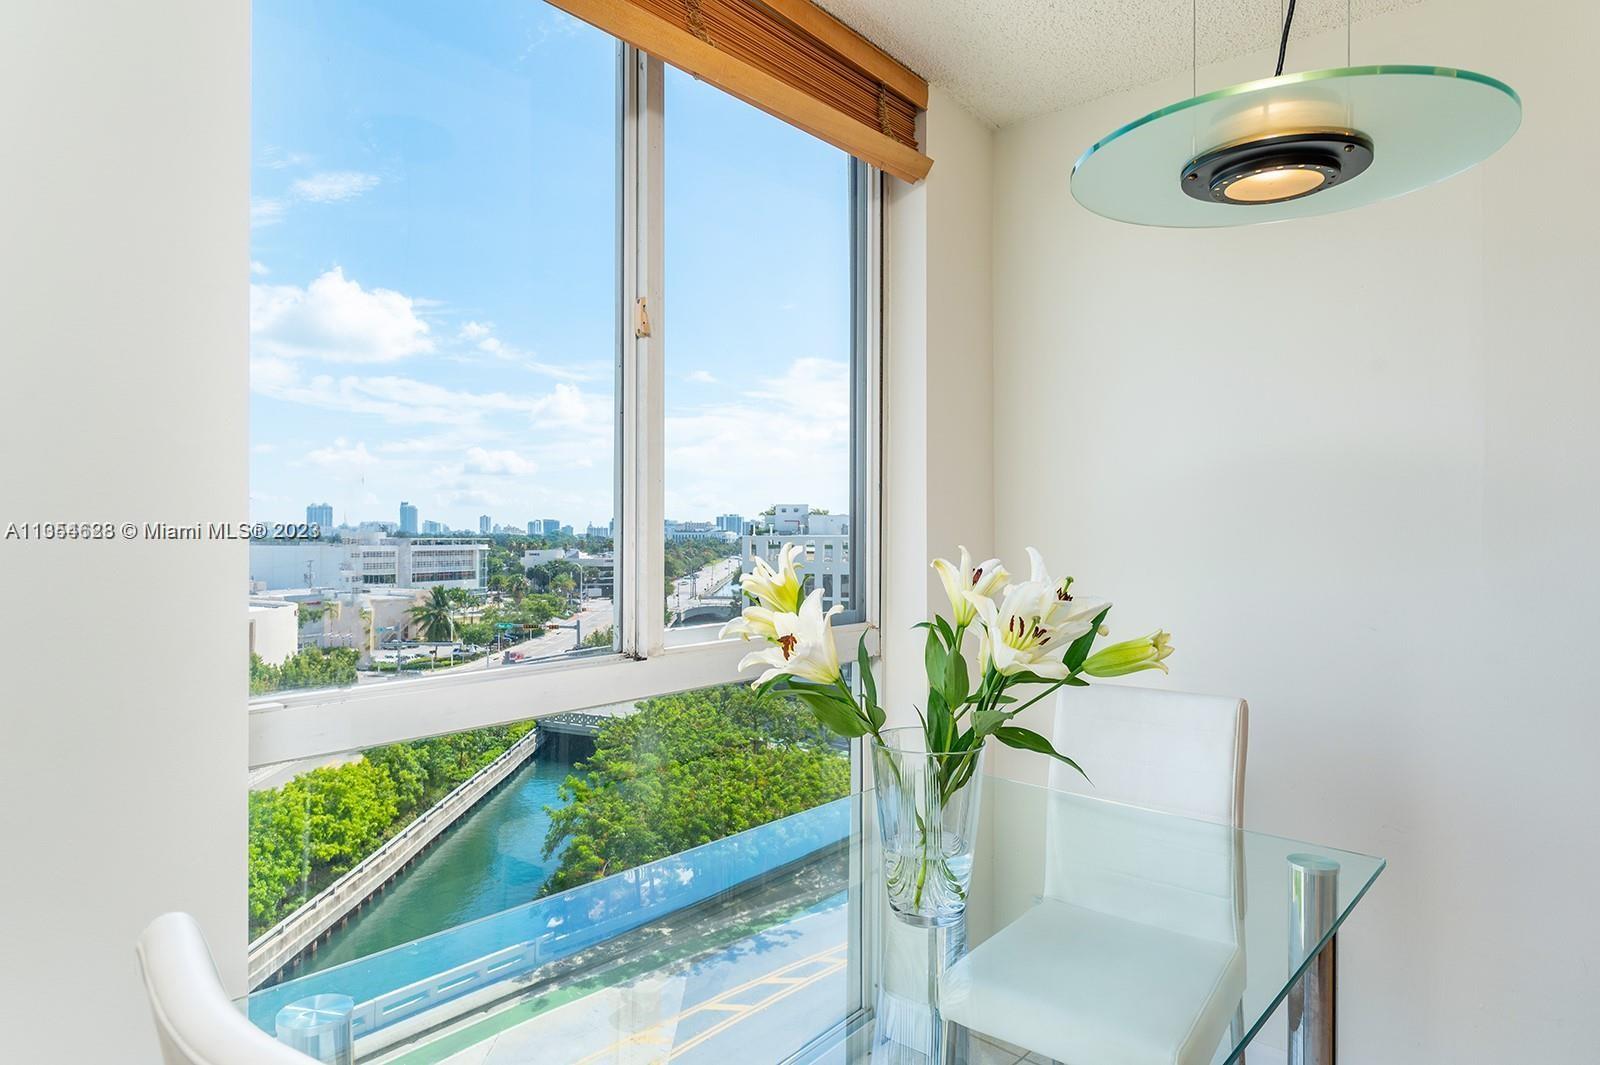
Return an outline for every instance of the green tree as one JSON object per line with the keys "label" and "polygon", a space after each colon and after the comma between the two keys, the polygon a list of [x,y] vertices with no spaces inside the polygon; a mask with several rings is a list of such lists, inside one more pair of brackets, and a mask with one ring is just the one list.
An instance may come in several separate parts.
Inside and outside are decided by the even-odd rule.
{"label": "green tree", "polygon": [[498,756],[534,727],[529,722],[516,725],[482,729],[369,749],[356,761],[309,770],[277,789],[252,792],[249,799],[249,911],[251,936],[260,934],[354,866],[411,821]]}
{"label": "green tree", "polygon": [[454,639],[455,624],[452,604],[446,589],[442,586],[434,586],[425,601],[409,609],[407,613],[420,630],[423,640],[430,642],[446,642]]}
{"label": "green tree", "polygon": [[352,648],[323,649],[311,647],[303,649],[279,665],[264,662],[258,655],[252,654],[250,662],[250,691],[252,695],[265,694],[283,690],[350,686],[356,683],[359,651]]}
{"label": "green tree", "polygon": [[848,756],[822,733],[809,713],[787,697],[757,695],[745,685],[731,685],[646,700],[634,715],[613,719],[601,728],[594,753],[561,787],[565,805],[554,809],[544,849],[547,857],[560,852],[561,862],[544,892],[559,891],[703,844],[810,808],[846,794],[849,778]]}

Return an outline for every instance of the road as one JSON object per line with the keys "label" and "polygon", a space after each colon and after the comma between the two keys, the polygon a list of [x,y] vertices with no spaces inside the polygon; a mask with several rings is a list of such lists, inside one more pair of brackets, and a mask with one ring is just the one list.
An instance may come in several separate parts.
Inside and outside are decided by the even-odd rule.
{"label": "road", "polygon": [[[358,684],[365,685],[402,682],[420,677],[445,675],[522,664],[516,661],[505,663],[505,654],[510,653],[523,660],[530,661],[553,658],[574,650],[580,638],[614,624],[614,608],[610,599],[590,599],[574,617],[558,620],[560,628],[511,646],[501,651],[462,665],[430,670],[405,671],[397,673],[377,673],[363,672],[358,675]],[[575,621],[582,627],[578,632],[574,630]]]}
{"label": "road", "polygon": [[719,560],[704,567],[692,574],[678,579],[675,583],[673,592],[668,598],[668,608],[676,615],[687,602],[713,594],[730,582],[740,569],[740,560],[736,557]]}

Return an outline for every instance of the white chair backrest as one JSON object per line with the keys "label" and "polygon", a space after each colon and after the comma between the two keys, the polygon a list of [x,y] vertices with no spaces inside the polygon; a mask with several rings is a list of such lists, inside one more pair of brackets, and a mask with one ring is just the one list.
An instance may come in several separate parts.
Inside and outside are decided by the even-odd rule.
{"label": "white chair backrest", "polygon": [[[1126,804],[1122,807],[1106,807],[1063,796],[1051,800],[1045,895],[1143,924],[1219,942],[1236,943],[1243,902],[1240,838],[1248,707],[1239,699],[1106,685],[1061,691],[1052,738],[1055,747],[1078,762],[1092,776],[1092,785],[1065,764],[1051,765],[1051,789]],[[1188,820],[1176,821],[1163,814],[1179,814]]]}
{"label": "white chair backrest", "polygon": [[1057,696],[1052,740],[1058,750],[1077,761],[1092,778],[1092,785],[1067,766],[1052,762],[1050,788],[1242,828],[1249,707],[1243,699],[1104,684],[1083,688],[1064,687]]}
{"label": "white chair backrest", "polygon": [[310,1065],[314,1060],[278,1042],[250,1023],[229,999],[220,982],[206,942],[195,920],[186,913],[169,913],[155,919],[140,936],[137,953],[166,1065]]}

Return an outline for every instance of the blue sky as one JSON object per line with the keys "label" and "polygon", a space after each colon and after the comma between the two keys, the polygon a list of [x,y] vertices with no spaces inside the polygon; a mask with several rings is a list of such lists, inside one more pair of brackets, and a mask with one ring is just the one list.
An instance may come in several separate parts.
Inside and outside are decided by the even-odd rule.
{"label": "blue sky", "polygon": [[[258,0],[254,7],[254,158],[252,190],[252,514],[259,520],[302,520],[307,503],[329,501],[338,520],[396,520],[402,498],[419,506],[422,519],[475,530],[479,513],[509,525],[550,516],[579,527],[611,518],[613,493],[616,207],[616,42],[536,0],[455,3]],[[670,68],[666,104],[666,306],[656,320],[667,341],[667,515],[685,520],[756,511],[778,500],[848,509],[848,164],[844,154]]]}

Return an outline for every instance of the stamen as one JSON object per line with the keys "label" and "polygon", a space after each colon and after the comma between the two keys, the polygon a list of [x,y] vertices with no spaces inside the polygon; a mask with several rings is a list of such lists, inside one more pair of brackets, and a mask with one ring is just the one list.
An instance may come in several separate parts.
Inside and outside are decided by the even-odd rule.
{"label": "stamen", "polygon": [[777,642],[782,649],[786,661],[792,656],[794,649],[798,642],[797,637],[791,634],[782,636],[778,638]]}
{"label": "stamen", "polygon": [[975,587],[979,581],[983,573],[983,567],[979,567],[974,570],[972,577],[972,585]]}

